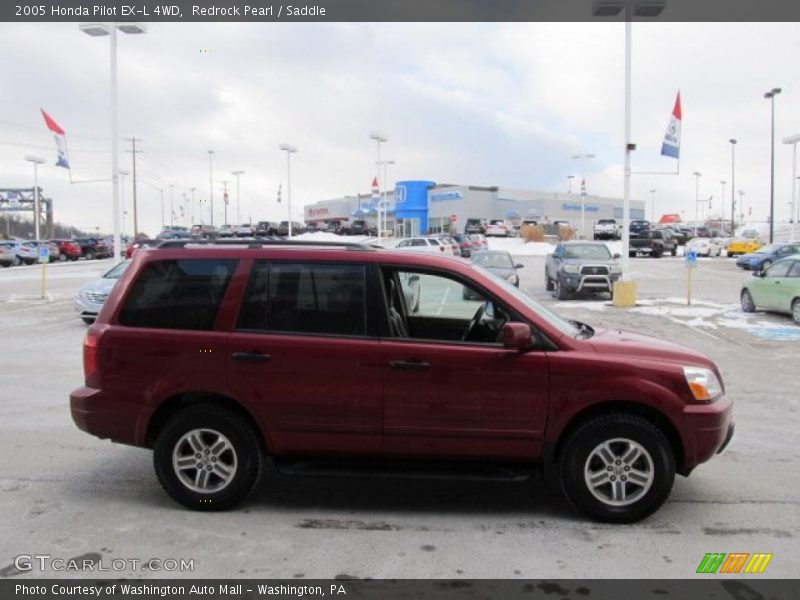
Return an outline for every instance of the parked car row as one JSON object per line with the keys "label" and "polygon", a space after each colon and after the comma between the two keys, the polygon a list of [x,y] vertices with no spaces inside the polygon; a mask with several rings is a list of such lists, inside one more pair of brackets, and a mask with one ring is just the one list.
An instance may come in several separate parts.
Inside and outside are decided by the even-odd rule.
{"label": "parked car row", "polygon": [[455,234],[451,236],[446,234],[434,234],[430,235],[412,237],[401,240],[395,245],[397,249],[409,251],[434,253],[439,254],[448,254],[468,258],[475,252],[488,249],[488,242],[485,236],[478,234]]}
{"label": "parked car row", "polygon": [[39,262],[40,247],[46,244],[48,248],[48,262],[53,262],[70,260],[75,261],[82,257],[88,260],[111,257],[110,248],[101,240],[94,238],[82,238],[78,239],[28,240],[0,240],[0,265],[6,267],[24,265],[31,265]]}

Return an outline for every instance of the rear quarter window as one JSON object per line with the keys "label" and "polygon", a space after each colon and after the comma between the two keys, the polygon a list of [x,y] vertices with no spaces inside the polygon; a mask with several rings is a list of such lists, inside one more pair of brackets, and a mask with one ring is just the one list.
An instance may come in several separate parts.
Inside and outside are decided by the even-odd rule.
{"label": "rear quarter window", "polygon": [[154,261],[142,270],[133,284],[120,314],[119,321],[123,326],[188,330],[212,330],[218,310],[238,261],[231,259],[180,259]]}

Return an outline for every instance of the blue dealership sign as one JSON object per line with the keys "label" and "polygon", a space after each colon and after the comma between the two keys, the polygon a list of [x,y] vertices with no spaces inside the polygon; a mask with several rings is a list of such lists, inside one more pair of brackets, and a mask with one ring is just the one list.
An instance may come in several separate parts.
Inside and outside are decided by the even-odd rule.
{"label": "blue dealership sign", "polygon": [[687,251],[685,259],[685,263],[687,268],[696,268],[697,264],[697,253],[694,251]]}

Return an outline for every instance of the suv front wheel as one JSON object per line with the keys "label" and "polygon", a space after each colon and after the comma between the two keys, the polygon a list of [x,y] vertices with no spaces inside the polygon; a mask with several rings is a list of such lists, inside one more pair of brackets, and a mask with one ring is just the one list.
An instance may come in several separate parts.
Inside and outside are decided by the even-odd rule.
{"label": "suv front wheel", "polygon": [[569,501],[577,508],[597,520],[618,523],[630,523],[645,518],[659,508],[669,495],[675,476],[675,461],[670,443],[659,429],[644,419],[628,414],[611,414],[590,420],[574,431],[565,444],[561,462],[561,478],[562,488]]}
{"label": "suv front wheel", "polygon": [[168,421],[157,437],[154,449],[154,467],[160,483],[171,497],[182,505],[195,510],[216,511],[231,508],[249,495],[259,478],[263,462],[261,449],[252,428],[236,414],[214,406],[202,405],[187,408],[179,412]]}

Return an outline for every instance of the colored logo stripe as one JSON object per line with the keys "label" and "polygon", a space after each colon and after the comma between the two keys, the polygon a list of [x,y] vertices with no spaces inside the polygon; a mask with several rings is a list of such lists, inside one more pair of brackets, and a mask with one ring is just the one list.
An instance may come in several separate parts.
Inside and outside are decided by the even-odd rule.
{"label": "colored logo stripe", "polygon": [[727,558],[720,569],[720,573],[739,573],[748,557],[750,553],[732,553],[727,555]]}
{"label": "colored logo stripe", "polygon": [[698,573],[712,574],[716,573],[725,557],[725,553],[707,553],[702,560],[696,571]]}
{"label": "colored logo stripe", "polygon": [[753,553],[744,571],[746,573],[763,573],[773,556],[773,553]]}

